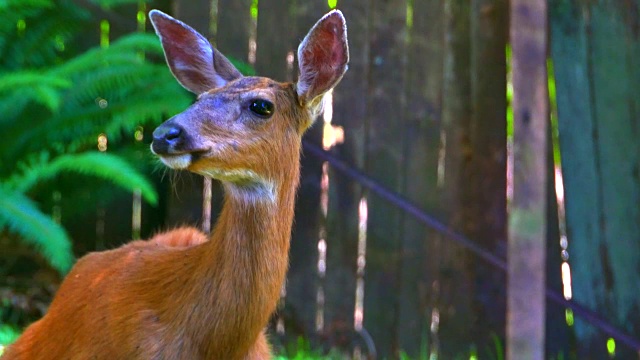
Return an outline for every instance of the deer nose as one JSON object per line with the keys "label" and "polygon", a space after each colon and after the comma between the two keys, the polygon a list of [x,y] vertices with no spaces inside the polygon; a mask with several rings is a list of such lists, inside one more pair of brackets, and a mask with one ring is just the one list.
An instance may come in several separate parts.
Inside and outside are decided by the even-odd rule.
{"label": "deer nose", "polygon": [[167,154],[175,151],[177,146],[182,142],[184,130],[180,126],[167,124],[165,123],[157,128],[153,133],[152,150],[157,154]]}

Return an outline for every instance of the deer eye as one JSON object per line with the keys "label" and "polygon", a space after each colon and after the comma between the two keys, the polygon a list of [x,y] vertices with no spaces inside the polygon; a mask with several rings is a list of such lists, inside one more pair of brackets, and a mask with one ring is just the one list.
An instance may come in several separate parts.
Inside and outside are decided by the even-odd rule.
{"label": "deer eye", "polygon": [[256,115],[262,118],[268,118],[272,116],[274,109],[274,104],[266,100],[260,99],[256,99],[251,101],[249,105],[249,109]]}

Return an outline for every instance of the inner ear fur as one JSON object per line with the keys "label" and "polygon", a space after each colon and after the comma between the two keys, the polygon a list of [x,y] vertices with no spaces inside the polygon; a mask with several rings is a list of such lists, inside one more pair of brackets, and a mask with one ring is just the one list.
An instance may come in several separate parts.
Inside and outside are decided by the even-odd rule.
{"label": "inner ear fur", "polygon": [[192,28],[184,23],[158,10],[152,10],[149,15],[152,24],[161,41],[167,63],[172,73],[179,83],[188,90],[198,95],[212,89],[224,86],[226,83],[242,76],[240,72],[234,67],[228,59],[212,46],[207,39]]}
{"label": "inner ear fur", "polygon": [[298,48],[298,56],[300,76],[296,85],[296,89],[300,103],[305,106],[316,107],[320,105],[323,95],[335,86],[341,79],[347,69],[349,58],[346,23],[343,14],[338,10],[334,10],[322,17],[311,29]]}

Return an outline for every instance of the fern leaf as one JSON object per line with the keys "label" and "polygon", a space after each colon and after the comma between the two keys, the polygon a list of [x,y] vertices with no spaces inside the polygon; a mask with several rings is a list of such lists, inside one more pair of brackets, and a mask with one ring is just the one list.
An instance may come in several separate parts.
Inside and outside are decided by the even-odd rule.
{"label": "fern leaf", "polygon": [[131,52],[135,52],[137,53],[141,51],[159,55],[163,55],[163,51],[160,42],[155,34],[147,33],[133,33],[119,39],[110,46],[110,49],[116,52],[126,51]]}
{"label": "fern leaf", "polygon": [[145,200],[156,206],[158,200],[156,191],[149,181],[128,163],[118,156],[106,153],[92,152],[86,152],[79,154],[68,154],[59,156],[48,162],[44,161],[24,168],[22,174],[15,174],[6,182],[9,187],[19,192],[26,192],[39,182],[50,179],[62,172],[74,172],[79,174],[95,176],[113,183],[129,191],[139,190]]}
{"label": "fern leaf", "polygon": [[93,48],[81,54],[53,69],[51,74],[73,76],[83,75],[84,71],[100,69],[115,64],[120,64],[143,63],[144,61],[140,56],[140,52],[145,52],[158,55],[163,54],[160,44],[156,37],[150,34],[142,33],[135,33],[121,37],[106,49],[98,48]]}
{"label": "fern leaf", "polygon": [[68,88],[71,86],[71,82],[67,79],[58,76],[40,73],[33,71],[18,71],[20,72],[15,72],[0,74],[0,92],[10,92],[22,87],[43,86],[58,88]]}
{"label": "fern leaf", "polygon": [[[55,45],[58,39],[70,40],[73,34],[77,34],[85,20],[89,19],[89,13],[83,8],[64,2],[58,2],[57,6],[45,9],[41,8],[35,13],[25,19],[20,19],[26,24],[23,33],[18,33],[14,21],[11,27],[2,29],[0,38],[7,40],[0,43],[4,46],[0,47],[0,65],[6,69],[14,70],[29,67],[38,67],[55,63],[60,57],[60,53]],[[8,21],[3,18],[3,22]]]}
{"label": "fern leaf", "polygon": [[74,259],[71,248],[71,242],[65,230],[48,216],[40,211],[36,205],[28,198],[22,194],[0,187],[0,225],[19,235],[27,243],[34,246],[55,269],[64,274],[69,270],[74,261]]}
{"label": "fern leaf", "polygon": [[[8,111],[0,111],[0,123],[9,121],[13,121],[16,116],[20,114],[25,105],[30,101],[43,105],[53,112],[59,109],[61,102],[62,90],[71,87],[71,82],[63,77],[40,73],[32,71],[20,71],[18,72],[0,74],[0,109],[5,109]],[[6,96],[1,96],[7,93],[12,93],[12,95]],[[8,99],[7,103],[1,102]]]}
{"label": "fern leaf", "polygon": [[0,11],[10,10],[14,8],[26,7],[43,8],[50,8],[54,6],[53,1],[51,0],[2,0],[0,3]]}
{"label": "fern leaf", "polygon": [[[122,5],[131,4],[138,4],[140,0],[92,0],[92,2],[102,7],[106,8],[110,8]],[[145,2],[150,2],[150,0],[142,0]]]}

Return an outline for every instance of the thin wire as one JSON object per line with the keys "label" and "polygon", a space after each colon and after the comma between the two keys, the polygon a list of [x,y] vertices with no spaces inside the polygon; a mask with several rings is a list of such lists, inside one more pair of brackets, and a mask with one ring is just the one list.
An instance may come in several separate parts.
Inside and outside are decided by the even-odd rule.
{"label": "thin wire", "polygon": [[[472,252],[488,263],[506,272],[507,268],[507,261],[499,257],[478,245],[467,237],[457,232],[439,220],[425,212],[402,196],[384,186],[318,146],[307,141],[303,141],[303,150],[327,162],[335,169],[363,186],[398,208],[413,216],[416,220],[458,243]],[[568,301],[560,294],[552,289],[546,288],[546,298],[554,303],[570,309],[576,314],[599,329],[606,334],[637,351],[640,351],[640,341],[626,334],[603,318],[597,313],[574,301]]]}

